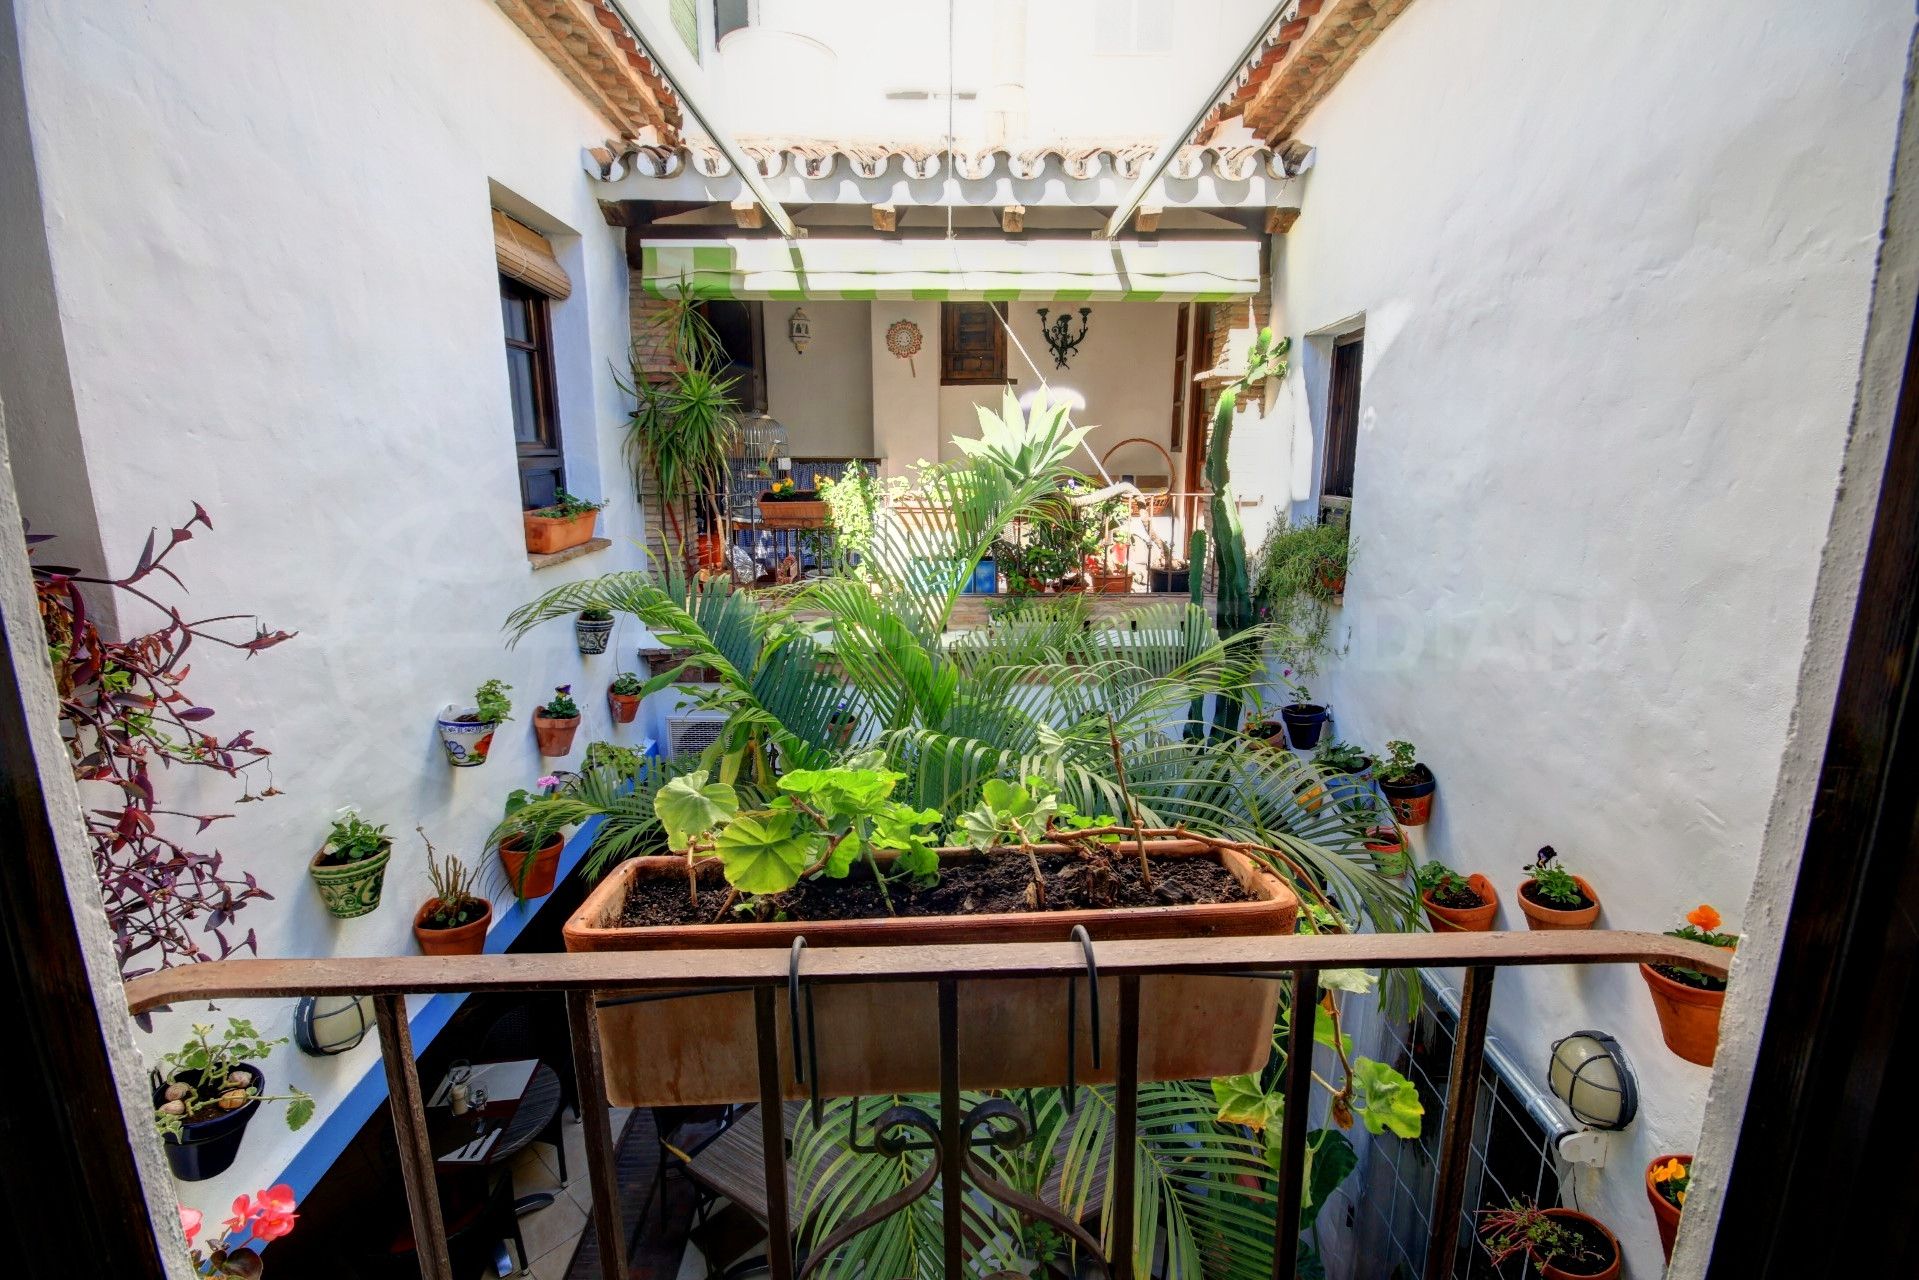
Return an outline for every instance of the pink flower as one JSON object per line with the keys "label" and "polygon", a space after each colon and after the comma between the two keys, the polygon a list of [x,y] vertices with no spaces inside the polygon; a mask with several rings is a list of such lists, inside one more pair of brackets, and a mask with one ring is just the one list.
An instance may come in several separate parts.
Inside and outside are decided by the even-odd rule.
{"label": "pink flower", "polygon": [[249,1227],[254,1211],[249,1197],[243,1194],[234,1200],[232,1207],[233,1215],[222,1224],[222,1229],[225,1234],[231,1235],[246,1231]]}
{"label": "pink flower", "polygon": [[178,1205],[178,1209],[181,1225],[186,1241],[191,1244],[201,1229],[203,1221],[203,1215],[199,1210],[183,1205]]}
{"label": "pink flower", "polygon": [[549,774],[540,777],[536,781],[536,785],[542,788],[551,788],[556,787],[560,784],[560,780],[556,775]]}
{"label": "pink flower", "polygon": [[297,1220],[295,1195],[288,1184],[279,1184],[259,1192],[256,1210],[257,1217],[252,1229],[261,1240],[270,1241],[286,1235],[292,1231]]}

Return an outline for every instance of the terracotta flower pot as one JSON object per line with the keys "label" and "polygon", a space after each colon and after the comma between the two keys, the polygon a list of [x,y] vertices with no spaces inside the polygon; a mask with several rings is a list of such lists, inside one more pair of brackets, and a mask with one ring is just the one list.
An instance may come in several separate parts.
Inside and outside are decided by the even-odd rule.
{"label": "terracotta flower pot", "polygon": [[1436,779],[1428,767],[1422,763],[1414,765],[1415,780],[1381,781],[1379,785],[1401,825],[1412,826],[1424,825],[1429,821],[1436,787]]}
{"label": "terracotta flower pot", "polygon": [[508,886],[513,889],[517,898],[527,900],[542,897],[552,892],[555,886],[558,860],[564,845],[564,837],[556,833],[535,853],[528,855],[523,836],[510,836],[499,845],[499,856],[506,874]]}
{"label": "terracotta flower pot", "polygon": [[1111,573],[1102,572],[1094,574],[1094,588],[1098,593],[1117,594],[1131,593],[1132,579],[1130,572],[1120,571]]}
{"label": "terracotta flower pot", "polygon": [[1693,1159],[1692,1154],[1667,1154],[1655,1157],[1647,1166],[1644,1179],[1646,1192],[1651,1205],[1665,1257],[1669,1263],[1682,1210],[1663,1194],[1653,1177],[1655,1169],[1676,1159],[1689,1170]]}
{"label": "terracotta flower pot", "polygon": [[[1299,901],[1288,886],[1247,858],[1168,840],[1165,855],[1216,859],[1255,896],[1252,901],[1101,910],[638,927],[615,924],[634,879],[664,879],[684,893],[687,864],[678,857],[632,858],[609,874],[562,929],[568,952],[671,950],[699,947],[788,950],[802,933],[813,948],[1061,941],[1080,923],[1099,941],[1118,939],[1291,935]],[[599,1016],[609,1097],[618,1105],[692,1105],[750,1100],[759,1096],[753,994],[741,991],[690,1001],[660,1001],[606,1007]],[[819,1088],[824,1097],[930,1091],[940,1080],[936,983],[827,984],[814,989]],[[1259,1070],[1269,1058],[1279,984],[1231,978],[1166,975],[1141,978],[1138,1075],[1141,1080],[1208,1078]],[[961,1088],[984,1089],[1059,1082],[1065,1078],[1068,981],[1061,979],[960,981]],[[1078,1081],[1091,1084],[1113,1079],[1118,983],[1101,981],[1099,1026],[1107,1050],[1094,1068],[1085,983],[1081,980],[1076,1057]],[[779,1052],[784,1062],[790,1042],[784,997],[777,1004]],[[788,1097],[805,1098],[810,1091],[783,1065],[779,1077]],[[988,856],[967,850],[940,850],[942,863]],[[706,882],[719,884],[720,867],[711,861],[700,872]]]}
{"label": "terracotta flower pot", "polygon": [[858,725],[856,717],[846,719],[836,719],[829,722],[827,733],[829,741],[839,749],[844,750],[850,747]]}
{"label": "terracotta flower pot", "polygon": [[631,695],[608,692],[608,699],[614,723],[630,724],[634,722],[643,696],[636,694]]}
{"label": "terracotta flower pot", "polygon": [[1617,1237],[1597,1219],[1571,1209],[1553,1208],[1545,1211],[1548,1217],[1567,1222],[1576,1222],[1589,1233],[1601,1235],[1613,1251],[1611,1265],[1599,1271],[1571,1271],[1534,1259],[1544,1280],[1618,1280],[1622,1270],[1622,1251]]}
{"label": "terracotta flower pot", "polygon": [[593,511],[574,516],[558,518],[542,516],[532,512],[523,513],[524,532],[527,551],[531,554],[550,554],[586,543],[592,539],[599,512]]}
{"label": "terracotta flower pot", "polygon": [[310,872],[325,906],[332,915],[342,919],[362,916],[376,909],[380,903],[385,871],[391,856],[391,840],[383,841],[380,851],[371,857],[348,863],[322,864],[329,851],[323,845],[310,862]]}
{"label": "terracotta flower pot", "polygon": [[537,708],[533,721],[540,754],[544,757],[563,757],[570,753],[574,739],[581,722],[581,717],[553,718],[546,715],[545,707]]}
{"label": "terracotta flower pot", "polygon": [[1380,874],[1404,880],[1411,868],[1411,859],[1397,832],[1390,828],[1382,827],[1369,832],[1364,841],[1364,848],[1373,855]]}
{"label": "terracotta flower pot", "polygon": [[761,494],[759,501],[762,522],[765,527],[777,529],[815,529],[825,527],[828,517],[825,501],[817,498],[800,498],[780,499]]}
{"label": "terracotta flower pot", "polygon": [[1575,875],[1574,879],[1591,905],[1582,909],[1558,909],[1535,901],[1526,891],[1529,881],[1522,884],[1516,895],[1529,929],[1538,931],[1561,930],[1585,930],[1593,927],[1600,909],[1600,900],[1592,886],[1582,877]]}
{"label": "terracotta flower pot", "polygon": [[487,933],[493,918],[491,904],[486,902],[486,910],[478,919],[450,928],[429,926],[425,923],[438,901],[429,899],[416,913],[413,924],[413,932],[421,953],[430,956],[477,955],[484,951]]}
{"label": "terracotta flower pot", "polygon": [[1713,1065],[1725,992],[1704,990],[1675,980],[1642,963],[1640,972],[1650,991],[1666,1044],[1674,1054],[1689,1062],[1708,1067]]}
{"label": "terracotta flower pot", "polygon": [[1453,908],[1435,905],[1430,891],[1421,891],[1421,902],[1435,932],[1466,931],[1492,931],[1499,904],[1498,896],[1492,884],[1482,875],[1475,873],[1467,877],[1468,886],[1482,898],[1483,905],[1473,908]]}

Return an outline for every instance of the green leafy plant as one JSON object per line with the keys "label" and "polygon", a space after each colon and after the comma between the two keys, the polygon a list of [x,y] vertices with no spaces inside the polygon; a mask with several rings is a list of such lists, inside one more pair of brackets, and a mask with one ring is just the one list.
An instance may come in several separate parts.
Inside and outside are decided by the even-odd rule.
{"label": "green leafy plant", "polygon": [[[1687,914],[1685,926],[1666,932],[1669,936],[1702,943],[1711,947],[1736,948],[1741,936],[1719,931],[1722,920],[1719,912],[1709,904],[1702,903]],[[1725,990],[1728,984],[1725,977],[1684,966],[1661,966],[1657,969],[1676,980],[1701,989],[1715,991]]]}
{"label": "green leafy plant", "polygon": [[218,1113],[237,1110],[255,1100],[287,1102],[286,1120],[289,1130],[298,1130],[310,1120],[316,1107],[311,1097],[297,1088],[276,1096],[260,1094],[258,1077],[243,1064],[264,1062],[286,1039],[266,1040],[249,1020],[234,1017],[216,1037],[213,1025],[193,1024],[192,1033],[179,1050],[163,1056],[159,1070],[165,1086],[155,1112],[155,1123],[162,1134],[180,1138],[187,1123],[210,1118]]}
{"label": "green leafy plant", "polygon": [[424,922],[430,928],[447,929],[460,926],[482,918],[491,907],[476,891],[478,877],[475,871],[456,855],[440,858],[422,826],[415,827],[425,845],[428,860],[427,875],[433,892],[429,904],[430,910]]}
{"label": "green leafy plant", "polygon": [[536,517],[551,519],[568,519],[603,509],[607,504],[603,501],[597,502],[578,497],[562,489],[556,491],[553,505],[527,513]]}
{"label": "green leafy plant", "polygon": [[1480,1232],[1493,1264],[1499,1266],[1524,1253],[1541,1266],[1562,1263],[1597,1263],[1605,1260],[1606,1255],[1587,1246],[1584,1236],[1560,1222],[1529,1199],[1513,1199],[1508,1207],[1482,1210]]}
{"label": "green leafy plant", "polygon": [[1261,614],[1298,634],[1309,651],[1324,651],[1330,629],[1329,607],[1339,599],[1347,571],[1349,548],[1348,526],[1344,520],[1276,522],[1268,531],[1255,558],[1253,589]]}
{"label": "green leafy plant", "polygon": [[1574,876],[1562,866],[1553,865],[1559,854],[1551,845],[1541,847],[1534,861],[1521,869],[1528,873],[1536,898],[1563,909],[1578,907],[1586,897]]}
{"label": "green leafy plant", "polygon": [[1418,780],[1418,762],[1415,755],[1415,747],[1411,742],[1395,739],[1387,742],[1387,759],[1380,764],[1376,775],[1379,781],[1387,783],[1410,783]]}
{"label": "green leafy plant", "polygon": [[613,617],[611,610],[595,607],[591,607],[582,610],[579,616],[582,621],[597,622],[611,621]]}
{"label": "green leafy plant", "polygon": [[[1431,893],[1442,905],[1476,905],[1480,896],[1472,889],[1468,880],[1442,862],[1430,861],[1417,866],[1414,873],[1415,883],[1420,890]],[[1463,901],[1471,897],[1471,902]]]}
{"label": "green leafy plant", "polygon": [[620,672],[609,685],[609,692],[624,696],[642,695],[645,685],[636,674],[629,672]]}
{"label": "green leafy plant", "polygon": [[1327,741],[1317,749],[1313,758],[1315,764],[1322,769],[1334,772],[1353,774],[1362,772],[1373,764],[1372,758],[1360,747],[1341,741]]}
{"label": "green leafy plant", "polygon": [[327,856],[324,861],[327,865],[341,865],[364,860],[375,856],[390,844],[384,823],[377,826],[368,822],[350,807],[342,809],[332,824],[326,843]]}
{"label": "green leafy plant", "polygon": [[555,691],[541,710],[543,715],[549,719],[570,719],[580,715],[580,709],[571,695],[571,684],[555,686]]}
{"label": "green leafy plant", "polygon": [[512,687],[496,678],[485,680],[476,690],[475,699],[479,723],[498,724],[510,720],[512,704],[506,695]]}
{"label": "green leafy plant", "polygon": [[703,313],[703,302],[683,283],[650,323],[667,337],[675,368],[662,375],[634,364],[622,388],[637,401],[627,427],[627,448],[637,487],[650,477],[662,502],[668,528],[684,564],[685,538],[675,504],[682,499],[693,499],[703,519],[718,524],[724,511],[728,454],[739,431],[736,379],[724,372],[728,360],[721,338]]}
{"label": "green leafy plant", "polygon": [[846,464],[840,478],[824,477],[818,481],[818,492],[827,509],[828,522],[833,534],[833,549],[840,566],[858,574],[872,548],[884,505],[905,493],[908,482],[902,477],[882,478],[870,473],[857,460]]}

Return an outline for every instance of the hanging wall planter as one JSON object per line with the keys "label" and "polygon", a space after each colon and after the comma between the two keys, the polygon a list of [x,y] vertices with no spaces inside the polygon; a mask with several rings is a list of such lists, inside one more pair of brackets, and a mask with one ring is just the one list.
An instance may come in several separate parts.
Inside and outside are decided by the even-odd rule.
{"label": "hanging wall planter", "polygon": [[1439,862],[1426,863],[1417,870],[1421,901],[1434,932],[1469,931],[1492,931],[1500,900],[1493,886],[1483,875],[1476,873],[1462,878]]}
{"label": "hanging wall planter", "polygon": [[[1722,976],[1681,966],[1640,964],[1639,968],[1652,998],[1666,1044],[1676,1057],[1710,1068],[1714,1063],[1727,982]],[[1729,957],[1739,940],[1737,935],[1719,932],[1720,914],[1706,903],[1687,914],[1687,924],[1667,935],[1725,949]]]}
{"label": "hanging wall planter", "polygon": [[1328,793],[1337,804],[1350,806],[1362,803],[1373,793],[1374,760],[1358,748],[1342,742],[1333,741],[1322,745],[1314,755],[1314,762],[1324,776]]}
{"label": "hanging wall planter", "polygon": [[1437,781],[1429,768],[1415,759],[1415,746],[1405,740],[1392,740],[1387,743],[1389,757],[1379,770],[1379,787],[1392,809],[1396,820],[1404,826],[1422,826],[1429,821]]}
{"label": "hanging wall planter", "polygon": [[[646,926],[625,923],[634,886],[662,885],[684,898],[689,868],[679,856],[630,859],[606,877],[562,930],[569,952],[634,951],[700,947],[788,949],[803,934],[810,946],[904,946],[1065,940],[1077,924],[1101,940],[1291,934],[1299,904],[1289,887],[1244,855],[1173,839],[1147,842],[1154,859],[1195,857],[1219,863],[1252,898],[1248,901],[1112,909]],[[607,1006],[600,1019],[610,1100],[619,1105],[677,1105],[743,1101],[759,1097],[752,993],[734,993],[693,1000]],[[940,1087],[936,1005],[931,984],[827,984],[812,991],[821,1093],[830,1096],[932,1091]],[[1207,1078],[1259,1070],[1268,1058],[1280,984],[1219,977],[1152,976],[1141,979],[1139,1076],[1143,1080]],[[1066,1077],[1066,980],[961,981],[959,1017],[967,1037],[960,1061],[962,1089],[1063,1083]],[[1099,983],[1104,1066],[1095,1069],[1082,978],[1076,1076],[1083,1083],[1110,1081],[1116,1061],[1117,983]],[[942,868],[991,856],[966,849],[941,849]],[[806,1097],[809,1089],[781,1071],[788,1097]],[[701,869],[702,883],[725,887],[716,864]],[[782,1000],[778,1044],[789,1043]],[[1137,844],[1112,846],[1118,856],[1137,855]],[[1066,846],[1041,845],[1040,856],[1062,852]]]}
{"label": "hanging wall planter", "polygon": [[580,710],[570,695],[570,685],[557,686],[554,695],[547,704],[536,709],[533,720],[539,752],[544,757],[554,758],[569,755],[581,721]]}
{"label": "hanging wall planter", "polygon": [[547,838],[537,851],[529,852],[525,835],[511,835],[499,843],[498,854],[509,885],[519,900],[529,900],[543,897],[551,893],[556,885],[558,864],[564,845],[564,836],[556,833]]}
{"label": "hanging wall planter", "polygon": [[1364,848],[1372,854],[1379,874],[1403,880],[1411,869],[1411,862],[1402,837],[1398,830],[1388,825],[1369,830],[1364,840]]}
{"label": "hanging wall planter", "polygon": [[1330,717],[1330,709],[1323,705],[1299,702],[1282,707],[1281,714],[1290,743],[1294,748],[1303,750],[1315,748]]}
{"label": "hanging wall planter", "polygon": [[1670,1261],[1690,1176],[1691,1154],[1669,1154],[1655,1157],[1648,1165],[1645,1172],[1645,1189],[1652,1209],[1665,1258]]}
{"label": "hanging wall planter", "polygon": [[635,721],[641,702],[644,686],[640,679],[633,673],[621,672],[609,686],[608,699],[613,721],[622,724],[629,724]]}
{"label": "hanging wall planter", "polygon": [[311,860],[309,869],[325,907],[337,918],[354,918],[374,911],[380,903],[385,872],[391,856],[391,840],[384,835],[384,827],[370,825],[349,810],[334,825],[328,840]]}
{"label": "hanging wall planter", "polygon": [[504,696],[512,688],[497,679],[489,679],[478,688],[475,704],[464,706],[449,703],[440,713],[437,725],[440,741],[452,767],[476,767],[485,763],[499,723],[510,718],[511,702]]}
{"label": "hanging wall planter", "polygon": [[1599,897],[1589,882],[1555,864],[1558,854],[1549,844],[1540,849],[1534,863],[1525,868],[1530,874],[1518,891],[1518,900],[1529,929],[1539,931],[1592,929],[1601,908]]}
{"label": "hanging wall planter", "polygon": [[558,495],[559,500],[554,506],[522,513],[526,548],[529,554],[550,554],[584,544],[592,539],[599,511],[606,504],[585,502],[561,491]]}
{"label": "hanging wall planter", "polygon": [[439,899],[435,898],[423,904],[416,913],[413,923],[413,933],[422,954],[431,956],[476,955],[483,953],[487,935],[493,916],[490,902],[484,899],[471,900],[473,916],[459,923],[440,923],[448,918]]}
{"label": "hanging wall planter", "polygon": [[[235,1109],[218,1111],[204,1120],[184,1122],[180,1135],[164,1134],[164,1146],[171,1171],[180,1181],[193,1182],[207,1180],[224,1172],[233,1164],[247,1128],[260,1109],[261,1099],[256,1096]],[[255,1064],[243,1062],[236,1065],[235,1070],[249,1073],[255,1095],[264,1093],[266,1080],[263,1071]],[[154,1085],[153,1098],[156,1109],[166,1101],[166,1091],[172,1081],[164,1081]]]}
{"label": "hanging wall planter", "polygon": [[583,655],[597,655],[606,652],[615,621],[610,611],[598,609],[583,610],[577,617],[575,624],[576,640],[579,653]]}

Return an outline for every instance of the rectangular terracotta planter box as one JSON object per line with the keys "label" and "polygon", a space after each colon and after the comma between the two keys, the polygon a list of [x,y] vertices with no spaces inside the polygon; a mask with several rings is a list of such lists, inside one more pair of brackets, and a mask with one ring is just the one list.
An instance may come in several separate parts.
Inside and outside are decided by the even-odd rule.
{"label": "rectangular terracotta planter box", "polygon": [[762,522],[767,528],[786,529],[814,529],[826,527],[828,521],[825,501],[816,499],[779,500],[762,497],[759,502]]}
{"label": "rectangular terracotta planter box", "polygon": [[549,554],[584,544],[592,539],[599,511],[592,511],[568,518],[553,518],[540,516],[532,512],[523,512],[526,548],[530,554]]}
{"label": "rectangular terracotta planter box", "polygon": [[[664,927],[609,926],[635,877],[664,877],[685,884],[685,861],[673,857],[633,858],[609,874],[562,929],[568,952],[764,948],[788,949],[803,934],[810,949],[1068,940],[1072,927],[1083,924],[1094,941],[1293,934],[1299,903],[1287,884],[1242,855],[1210,851],[1190,841],[1155,842],[1154,856],[1193,856],[1219,861],[1256,896],[1250,902],[1110,910]],[[752,994],[738,992],[606,1007],[599,1012],[609,1098],[619,1106],[654,1106],[747,1102],[759,1097]],[[813,989],[821,1092],[825,1097],[937,1091],[939,1085],[936,983],[824,984]],[[1140,981],[1139,1075],[1142,1080],[1199,1079],[1260,1070],[1269,1058],[1281,982],[1221,977],[1149,976]],[[1068,984],[1064,979],[965,980],[959,984],[961,1085],[969,1090],[1064,1084]],[[1100,981],[1102,1067],[1094,1067],[1084,979],[1080,981],[1075,1078],[1082,1083],[1111,1082],[1116,1067],[1117,982]],[[809,1089],[793,1081],[785,992],[780,993],[778,1046],[786,1097],[805,1098]],[[942,863],[983,856],[971,850],[943,850]],[[702,868],[703,878],[718,880],[719,867]]]}

